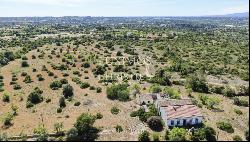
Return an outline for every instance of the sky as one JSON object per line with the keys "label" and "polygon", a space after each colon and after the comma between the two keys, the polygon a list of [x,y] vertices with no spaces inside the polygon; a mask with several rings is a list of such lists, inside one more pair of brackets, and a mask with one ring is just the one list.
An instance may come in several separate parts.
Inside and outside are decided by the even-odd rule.
{"label": "sky", "polygon": [[221,15],[233,13],[249,12],[249,0],[0,0],[0,17],[14,17],[37,16],[56,16],[54,17],[63,16],[196,16],[217,15]]}

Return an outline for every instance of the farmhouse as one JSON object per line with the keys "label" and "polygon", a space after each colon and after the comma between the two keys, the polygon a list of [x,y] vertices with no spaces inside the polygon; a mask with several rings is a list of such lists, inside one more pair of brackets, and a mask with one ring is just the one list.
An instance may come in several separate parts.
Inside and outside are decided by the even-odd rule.
{"label": "farmhouse", "polygon": [[148,94],[145,94],[139,95],[138,99],[138,103],[141,105],[153,104],[154,103],[158,100],[161,100],[167,98],[168,96],[167,94],[157,93],[152,93]]}
{"label": "farmhouse", "polygon": [[172,99],[168,99],[166,100],[160,100],[155,102],[155,104],[166,126],[170,127],[177,126],[184,126],[201,124],[203,120],[203,117],[198,107],[192,104],[192,101],[189,99],[176,100]]}
{"label": "farmhouse", "polygon": [[147,111],[147,104],[155,104],[155,105],[158,110],[159,114],[164,122],[166,127],[180,126],[184,126],[201,124],[203,120],[203,117],[198,107],[194,105],[190,99],[182,99],[178,100],[174,99],[169,99],[168,95],[167,94],[153,93],[152,94],[148,94],[140,95],[138,99],[138,103]]}

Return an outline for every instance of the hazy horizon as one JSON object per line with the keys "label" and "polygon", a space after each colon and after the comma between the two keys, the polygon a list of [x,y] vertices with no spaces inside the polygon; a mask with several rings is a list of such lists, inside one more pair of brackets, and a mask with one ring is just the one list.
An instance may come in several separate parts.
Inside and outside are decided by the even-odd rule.
{"label": "hazy horizon", "polygon": [[249,12],[249,0],[222,0],[218,1],[214,0],[205,1],[197,0],[128,0],[124,1],[120,0],[41,0],[0,0],[0,17],[53,17],[76,16],[81,16],[104,17],[169,17],[185,17],[192,16],[196,17],[199,16],[222,15],[237,13]]}

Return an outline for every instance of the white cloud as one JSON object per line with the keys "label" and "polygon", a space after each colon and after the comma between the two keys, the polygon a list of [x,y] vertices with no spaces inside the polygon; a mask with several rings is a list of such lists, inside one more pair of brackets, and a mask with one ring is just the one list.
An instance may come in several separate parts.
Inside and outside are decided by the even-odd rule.
{"label": "white cloud", "polygon": [[71,7],[75,7],[79,6],[80,3],[87,3],[91,1],[92,0],[0,0],[1,1],[9,2],[27,4],[38,4],[42,5],[55,6],[62,6]]}
{"label": "white cloud", "polygon": [[249,7],[248,4],[246,5],[238,6],[230,7],[223,9],[222,10],[223,13],[227,14],[231,13],[235,13],[248,12],[249,11]]}

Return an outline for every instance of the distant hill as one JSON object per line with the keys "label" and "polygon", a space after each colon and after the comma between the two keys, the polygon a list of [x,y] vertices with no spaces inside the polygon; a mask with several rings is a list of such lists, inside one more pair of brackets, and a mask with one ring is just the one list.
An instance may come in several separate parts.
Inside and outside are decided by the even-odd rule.
{"label": "distant hill", "polygon": [[212,15],[212,17],[249,17],[249,12],[245,12],[243,13],[237,13],[222,15]]}

